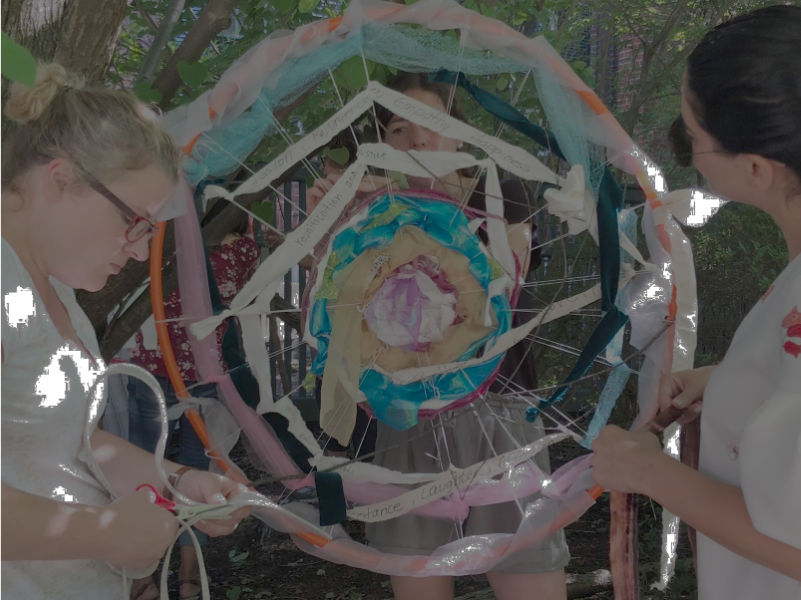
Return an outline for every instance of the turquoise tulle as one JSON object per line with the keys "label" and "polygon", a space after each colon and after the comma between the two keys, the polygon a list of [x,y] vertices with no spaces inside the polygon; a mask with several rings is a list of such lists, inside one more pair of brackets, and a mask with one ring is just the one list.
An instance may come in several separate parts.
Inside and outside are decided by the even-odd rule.
{"label": "turquoise tulle", "polygon": [[248,156],[275,127],[273,109],[290,104],[308,87],[309,82],[329,78],[328,71],[333,70],[350,57],[363,55],[366,59],[401,70],[426,71],[445,69],[477,75],[484,75],[505,72],[525,72],[529,69],[514,61],[492,54],[460,46],[457,40],[441,33],[399,24],[391,25],[365,22],[360,31],[334,43],[327,43],[306,55],[296,58],[288,57],[267,82],[250,108],[231,121],[204,134],[185,161],[184,168],[189,182],[194,185],[205,178],[227,174],[239,167],[244,157]]}

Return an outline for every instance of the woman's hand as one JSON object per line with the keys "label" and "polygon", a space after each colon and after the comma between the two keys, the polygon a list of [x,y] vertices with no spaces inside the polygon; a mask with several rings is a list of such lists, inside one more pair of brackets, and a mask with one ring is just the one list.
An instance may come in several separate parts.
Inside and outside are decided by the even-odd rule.
{"label": "woman's hand", "polygon": [[98,526],[97,531],[98,539],[103,539],[102,550],[96,558],[102,559],[115,566],[132,569],[148,568],[158,562],[175,539],[179,523],[171,512],[155,504],[155,494],[146,487],[134,493],[119,499],[108,506],[96,509]]}
{"label": "woman's hand", "polygon": [[592,458],[593,480],[605,489],[630,493],[644,493],[648,480],[658,469],[659,462],[665,459],[672,460],[662,452],[661,444],[656,436],[648,432],[630,432],[613,425],[603,428],[592,444],[594,454]]}
{"label": "woman's hand", "polygon": [[[205,504],[220,505],[228,504],[230,500],[242,493],[249,491],[247,487],[228,478],[214,473],[193,469],[189,469],[180,478],[176,489],[189,498]],[[226,518],[202,520],[195,524],[195,527],[213,537],[230,534],[235,530],[241,520],[249,516],[251,511],[249,507],[241,507]]]}
{"label": "woman's hand", "polygon": [[668,374],[662,377],[659,388],[658,399],[660,412],[678,409],[683,414],[675,421],[681,425],[692,421],[698,417],[701,411],[703,397],[706,386],[715,366],[707,366]]}

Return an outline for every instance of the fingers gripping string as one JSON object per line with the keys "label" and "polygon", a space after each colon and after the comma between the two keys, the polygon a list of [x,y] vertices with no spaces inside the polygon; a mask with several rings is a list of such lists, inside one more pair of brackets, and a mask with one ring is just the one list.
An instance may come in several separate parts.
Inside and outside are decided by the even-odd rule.
{"label": "fingers gripping string", "polygon": [[[165,494],[158,492],[151,484],[145,484],[153,493],[153,502],[174,513],[179,523],[179,528],[165,556],[160,582],[162,600],[169,600],[167,581],[171,553],[176,541],[184,531],[188,532],[197,554],[201,586],[202,600],[210,600],[210,592],[201,548],[192,527],[202,520],[228,520],[234,512],[244,507],[266,509],[277,514],[276,521],[284,523],[284,527],[301,528],[307,530],[305,535],[324,546],[329,538],[325,532],[302,525],[306,522],[285,511],[265,496],[254,491],[243,492],[221,504],[206,504],[193,501],[177,488],[181,478],[172,479],[165,468],[164,456],[169,428],[165,396],[160,385],[150,373],[138,366],[126,363],[116,363],[109,366],[94,382],[89,391],[90,400],[84,432],[84,448],[80,455],[91,472],[112,498],[116,498],[113,489],[92,452],[91,437],[102,414],[102,405],[104,401],[103,387],[109,376],[118,375],[138,378],[150,388],[157,401],[161,430],[154,453],[155,468],[165,491],[172,495],[173,500],[167,499]],[[131,580],[148,574],[122,569],[124,598],[129,596]],[[115,566],[109,565],[112,570],[119,571]]]}
{"label": "fingers gripping string", "polygon": [[[187,507],[177,508],[177,504],[162,497],[152,487],[154,503],[159,503],[167,509],[171,506],[181,524],[179,531],[170,547],[161,576],[161,599],[168,599],[166,582],[171,549],[183,529],[189,530],[197,553],[203,594],[203,600],[210,598],[204,564],[199,544],[190,526],[199,520],[196,516],[205,513],[204,518],[213,518],[211,507],[205,505],[203,513],[198,513],[198,508],[192,507],[192,502],[172,485],[164,464],[164,457],[169,429],[168,424],[166,401],[162,388],[150,373],[136,365],[124,363],[116,363],[109,366],[94,383],[89,395],[91,399],[84,434],[84,451],[82,457],[92,473],[113,499],[115,496],[112,485],[103,472],[92,451],[91,438],[102,412],[101,408],[104,398],[101,385],[112,375],[122,375],[139,379],[148,386],[156,399],[161,425],[161,429],[154,453],[155,468],[164,488]],[[129,594],[131,580],[144,574],[130,572],[126,569],[122,569],[124,598]],[[232,505],[223,505],[214,509],[220,508],[226,514],[216,518],[227,518],[232,511]],[[117,571],[116,567],[109,565],[113,570]]]}

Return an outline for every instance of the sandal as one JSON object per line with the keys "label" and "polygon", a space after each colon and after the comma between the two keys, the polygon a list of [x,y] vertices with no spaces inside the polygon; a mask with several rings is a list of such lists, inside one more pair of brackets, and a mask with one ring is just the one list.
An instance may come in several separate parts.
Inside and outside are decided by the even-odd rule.
{"label": "sandal", "polygon": [[[192,577],[179,580],[179,598],[182,600],[200,600],[202,587],[199,577]],[[185,587],[190,587],[190,591],[188,594]]]}
{"label": "sandal", "polygon": [[160,597],[160,592],[152,577],[147,577],[133,580],[130,597],[131,600],[158,600]]}

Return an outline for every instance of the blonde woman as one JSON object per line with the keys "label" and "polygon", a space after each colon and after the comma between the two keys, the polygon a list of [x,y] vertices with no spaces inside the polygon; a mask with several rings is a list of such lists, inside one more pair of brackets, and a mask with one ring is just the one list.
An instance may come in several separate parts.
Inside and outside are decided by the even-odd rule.
{"label": "blonde woman", "polygon": [[[34,88],[13,85],[5,112],[19,126],[3,143],[2,185],[2,280],[3,302],[2,343],[2,594],[10,598],[104,599],[124,596],[120,570],[154,566],[173,539],[178,525],[171,513],[155,505],[147,490],[134,491],[143,482],[161,487],[152,455],[98,429],[92,435],[92,451],[114,489],[115,501],[90,472],[82,456],[82,437],[87,415],[88,391],[104,367],[90,322],[75,301],[74,289],[97,291],[132,258],[142,261],[148,258],[148,243],[156,219],[174,191],[178,170],[178,154],[170,138],[155,121],[151,112],[127,93],[99,88],[85,88],[56,64],[40,67]],[[239,485],[223,477],[166,463],[179,490],[197,501],[221,503],[243,490]],[[214,536],[231,532],[247,511],[240,511],[227,520],[203,522],[199,527]]]}

